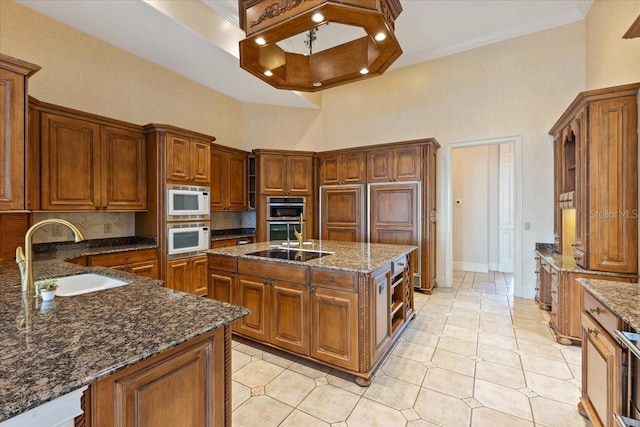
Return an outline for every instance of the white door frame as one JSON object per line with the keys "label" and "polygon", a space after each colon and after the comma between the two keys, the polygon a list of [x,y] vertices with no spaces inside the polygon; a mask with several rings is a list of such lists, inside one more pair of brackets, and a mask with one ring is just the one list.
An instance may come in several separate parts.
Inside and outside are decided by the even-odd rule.
{"label": "white door frame", "polygon": [[523,271],[522,246],[523,242],[522,205],[522,137],[517,135],[497,138],[456,142],[445,145],[444,156],[444,174],[446,193],[444,198],[441,211],[444,222],[443,226],[444,236],[444,265],[445,269],[442,283],[446,287],[452,287],[453,255],[453,231],[452,208],[453,203],[452,186],[452,150],[458,148],[507,143],[512,143],[514,151],[514,226],[515,230],[514,237],[514,296],[523,296],[523,286],[522,277]]}

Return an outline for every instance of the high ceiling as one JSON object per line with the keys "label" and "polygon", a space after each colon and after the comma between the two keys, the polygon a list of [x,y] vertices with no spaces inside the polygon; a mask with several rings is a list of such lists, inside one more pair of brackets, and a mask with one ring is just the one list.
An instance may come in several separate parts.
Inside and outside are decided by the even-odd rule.
{"label": "high ceiling", "polygon": [[[303,107],[316,106],[298,93],[275,89],[240,68],[238,58],[238,42],[245,36],[238,26],[237,0],[16,0],[21,4],[68,25],[243,102]],[[594,0],[400,0],[404,10],[396,20],[396,34],[404,53],[392,66],[391,70],[576,21],[583,20]],[[332,37],[329,30],[318,32],[318,41]]]}

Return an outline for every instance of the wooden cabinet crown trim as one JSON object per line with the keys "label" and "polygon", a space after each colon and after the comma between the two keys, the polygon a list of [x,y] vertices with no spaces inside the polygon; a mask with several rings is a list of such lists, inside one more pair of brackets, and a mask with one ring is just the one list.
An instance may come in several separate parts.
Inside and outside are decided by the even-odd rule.
{"label": "wooden cabinet crown trim", "polygon": [[66,107],[40,101],[30,96],[28,102],[30,108],[39,112],[51,113],[60,116],[75,118],[79,118],[90,121],[96,124],[110,126],[142,133],[142,126],[127,122],[102,116],[95,114]]}
{"label": "wooden cabinet crown trim", "polygon": [[208,140],[212,142],[217,139],[213,136],[190,130],[171,125],[165,124],[150,123],[143,126],[143,130],[145,133],[162,132],[168,132],[182,136],[193,137],[200,139]]}
{"label": "wooden cabinet crown trim", "polygon": [[32,75],[41,69],[41,67],[35,64],[30,63],[26,61],[0,53],[0,68],[30,77]]}
{"label": "wooden cabinet crown trim", "polygon": [[577,96],[553,126],[549,132],[549,134],[554,136],[564,129],[574,118],[575,112],[584,105],[590,102],[605,99],[633,95],[637,95],[640,89],[640,82],[624,85],[581,92]]}

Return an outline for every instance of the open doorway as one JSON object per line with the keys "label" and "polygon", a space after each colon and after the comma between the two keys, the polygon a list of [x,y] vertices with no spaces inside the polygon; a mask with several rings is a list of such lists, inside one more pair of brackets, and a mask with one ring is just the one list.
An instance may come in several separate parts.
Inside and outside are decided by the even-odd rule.
{"label": "open doorway", "polygon": [[452,286],[453,270],[461,270],[485,273],[489,271],[500,271],[514,274],[514,294],[519,297],[522,293],[522,283],[521,276],[522,268],[521,193],[522,182],[521,171],[521,137],[506,137],[493,139],[452,143],[445,146],[445,166],[444,175],[447,191],[442,210],[445,227],[445,257],[444,286]]}

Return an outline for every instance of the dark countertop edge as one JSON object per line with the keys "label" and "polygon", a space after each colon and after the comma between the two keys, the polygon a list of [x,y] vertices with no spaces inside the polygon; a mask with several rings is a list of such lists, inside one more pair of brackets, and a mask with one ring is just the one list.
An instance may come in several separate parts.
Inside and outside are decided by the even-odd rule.
{"label": "dark countertop edge", "polygon": [[158,247],[157,243],[137,243],[132,244],[119,245],[99,247],[92,247],[73,249],[67,249],[55,251],[39,253],[34,254],[34,260],[61,259],[65,261],[85,256],[101,255],[106,254],[139,250],[150,249],[157,249]]}
{"label": "dark countertop edge", "polygon": [[636,291],[640,297],[640,285],[637,283],[633,283],[609,281],[601,281],[590,279],[577,279],[584,289],[590,293],[610,310],[636,331],[640,331],[640,320],[635,316],[630,316],[629,313],[613,301],[610,298],[607,294],[607,290],[602,288],[602,286],[613,286],[636,290]]}
{"label": "dark countertop edge", "polygon": [[218,241],[222,240],[233,239],[251,237],[255,237],[255,233],[240,233],[240,234],[218,235],[212,235],[210,239],[212,241]]}

